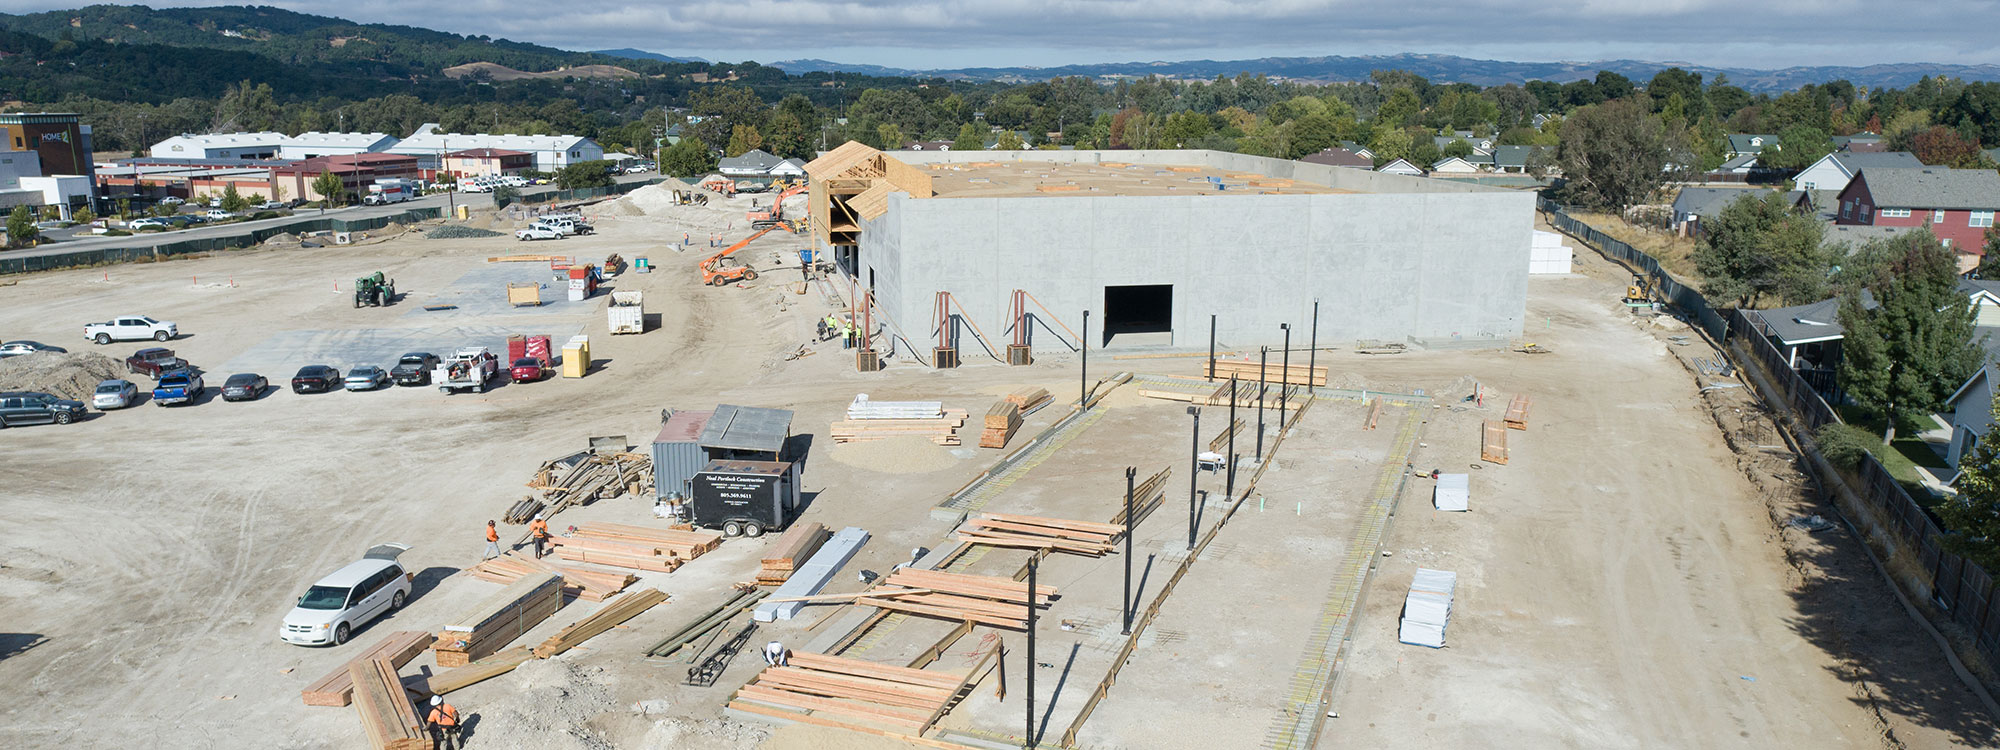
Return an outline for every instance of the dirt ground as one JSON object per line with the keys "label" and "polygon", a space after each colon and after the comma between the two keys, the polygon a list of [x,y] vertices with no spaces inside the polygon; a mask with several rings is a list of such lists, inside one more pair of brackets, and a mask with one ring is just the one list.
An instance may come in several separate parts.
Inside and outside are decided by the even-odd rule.
{"label": "dirt ground", "polygon": [[[836,344],[811,343],[813,322],[830,308],[818,289],[794,293],[798,238],[771,234],[743,254],[767,275],[743,288],[704,288],[693,270],[712,231],[740,238],[745,198],[694,208],[599,207],[599,236],[530,244],[495,239],[423,240],[416,232],[365,247],[245,251],[192,260],[40,274],[0,289],[0,339],[26,338],[123,357],[142,343],[96,347],[74,340],[79,323],[130,312],[175,320],[187,335],[170,345],[195,364],[258,363],[276,383],[307,362],[453,335],[497,348],[496,331],[590,334],[596,367],[591,375],[446,397],[429,388],[297,396],[167,409],[144,404],[74,424],[0,431],[10,476],[0,511],[13,525],[0,550],[0,745],[11,747],[365,748],[353,711],[301,706],[297,691],[393,630],[428,629],[496,588],[458,572],[478,560],[480,526],[512,503],[539,461],[583,448],[585,436],[623,434],[641,446],[657,431],[659,410],[730,403],[795,409],[794,433],[810,434],[805,518],[874,535],[829,591],[857,588],[851,569],[885,570],[947,536],[931,508],[992,463],[999,451],[922,444],[832,445],[826,427],[858,392],[879,400],[932,399],[975,412],[1019,384],[1049,386],[1058,401],[1029,419],[1024,435],[1049,426],[1076,392],[1075,358],[1047,355],[1025,369],[982,361],[941,373],[895,361],[885,373],[857,374]],[[1938,747],[1994,745],[1994,724],[1914,629],[1846,531],[1787,532],[1780,522],[1815,505],[1785,461],[1756,447],[1781,443],[1735,389],[1703,394],[1681,355],[1714,355],[1664,338],[1687,332],[1635,320],[1616,302],[1625,274],[1582,254],[1579,275],[1531,282],[1529,337],[1554,353],[1420,352],[1386,358],[1324,352],[1338,385],[1425,392],[1435,400],[1411,464],[1450,470],[1476,461],[1479,425],[1519,391],[1536,398],[1530,431],[1510,433],[1511,464],[1472,470],[1472,513],[1432,512],[1427,481],[1412,481],[1398,508],[1364,597],[1322,742],[1364,746],[1759,747]],[[1302,623],[1325,599],[1327,558],[1351,543],[1346,505],[1376,483],[1388,434],[1353,440],[1361,407],[1318,404],[1274,462],[1263,513],[1234,519],[1162,608],[1157,628],[1080,738],[1092,747],[1259,747],[1302,647]],[[467,714],[471,747],[875,749],[895,742],[835,730],[725,718],[720,706],[760,665],[739,657],[713,687],[683,686],[684,661],[640,659],[645,647],[729,595],[756,567],[767,540],[734,540],[673,573],[642,576],[673,599],[576,650],[451,695]],[[614,279],[613,288],[644,290],[656,327],[639,336],[607,337],[600,303],[521,311],[473,304],[440,321],[420,314],[423,300],[485,280],[486,257],[521,252],[650,258],[659,270]],[[996,500],[993,509],[1086,514],[1067,493],[1109,504],[1127,466],[1185,458],[1185,405],[1139,398],[1121,387],[1102,422]],[[380,541],[408,541],[418,596],[338,649],[295,648],[276,639],[278,623],[302,587]],[[1057,699],[1051,739],[1103,671],[1098,641],[1116,635],[1116,556],[1054,567],[1076,594],[1049,609],[1039,700]],[[1397,644],[1394,623],[1412,569],[1456,569],[1460,583],[1445,650]],[[948,725],[1000,733],[1021,715],[1016,689],[1001,703],[984,682]],[[408,297],[393,308],[355,308],[333,287],[380,268]],[[1142,554],[1168,562],[1187,489],[1178,472]],[[648,523],[648,499],[623,497],[562,513],[554,527],[591,520]],[[900,664],[931,623],[913,620],[861,653]],[[804,644],[827,608],[811,606],[800,619],[762,627],[751,637]],[[1091,369],[1193,373],[1193,360],[1092,358]],[[534,643],[599,606],[577,601],[522,639]],[[984,640],[962,639],[936,669],[964,669]],[[1203,733],[1144,730],[1147,713]],[[1495,394],[1482,406],[1459,401],[1475,380]],[[1074,643],[1076,676],[1067,688],[1054,682]],[[1007,554],[978,563],[1008,573]],[[404,674],[434,668],[424,654]]]}

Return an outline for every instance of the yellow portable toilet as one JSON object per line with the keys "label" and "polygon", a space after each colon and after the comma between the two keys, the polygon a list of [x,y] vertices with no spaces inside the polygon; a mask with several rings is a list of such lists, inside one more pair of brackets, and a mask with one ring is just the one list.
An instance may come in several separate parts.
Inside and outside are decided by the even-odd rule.
{"label": "yellow portable toilet", "polygon": [[569,339],[563,349],[561,372],[562,376],[568,378],[580,378],[584,376],[589,366],[590,360],[588,337],[584,335],[577,335]]}
{"label": "yellow portable toilet", "polygon": [[458,205],[456,208],[456,218],[461,221],[469,219],[469,206],[465,205]]}

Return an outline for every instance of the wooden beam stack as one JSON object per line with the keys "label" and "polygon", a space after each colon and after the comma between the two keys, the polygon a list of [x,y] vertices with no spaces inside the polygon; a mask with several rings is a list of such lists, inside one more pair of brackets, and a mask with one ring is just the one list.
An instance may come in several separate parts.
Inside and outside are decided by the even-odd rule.
{"label": "wooden beam stack", "polygon": [[429,750],[431,744],[392,663],[385,658],[349,663],[348,671],[354,690],[355,707],[372,747],[378,750]]}
{"label": "wooden beam stack", "polygon": [[761,560],[761,568],[755,581],[761,585],[778,585],[783,583],[821,547],[831,534],[822,524],[815,522],[802,522],[793,525]]}
{"label": "wooden beam stack", "polygon": [[[1027,584],[1011,578],[904,568],[893,573],[884,580],[884,585],[931,590],[932,593],[901,595],[893,597],[864,597],[856,600],[856,604],[955,621],[970,621],[975,623],[1018,630],[1026,630],[1028,591]],[[1048,598],[1056,594],[1055,586],[1037,586],[1035,598],[1038,605],[1047,606]]]}
{"label": "wooden beam stack", "polygon": [[[1288,368],[1279,361],[1268,361],[1261,366],[1265,381],[1272,384],[1282,384],[1322,386],[1327,384],[1328,367],[1293,364]],[[1240,381],[1257,382],[1261,365],[1257,360],[1241,359],[1217,359],[1213,362],[1214,372],[1212,376],[1219,380],[1226,380],[1233,375]],[[1208,362],[1202,362],[1201,374],[1208,375]]]}
{"label": "wooden beam stack", "polygon": [[551,537],[561,559],[595,563],[603,565],[670,573],[682,564],[718,547],[723,539],[719,533],[675,530],[613,523],[593,522],[578,525],[573,535],[568,537]]}
{"label": "wooden beam stack", "polygon": [[957,431],[969,414],[964,410],[950,409],[942,411],[942,416],[933,418],[875,418],[842,420],[831,423],[830,434],[836,443],[863,442],[907,435],[925,436],[937,445],[956,446],[961,444]]}
{"label": "wooden beam stack", "polygon": [[400,668],[431,646],[434,639],[431,634],[421,631],[401,631],[391,633],[369,649],[302,690],[303,704],[311,706],[345,707],[352,702],[354,687],[349,671],[350,666],[378,659],[388,660],[394,668]]}
{"label": "wooden beam stack", "polygon": [[509,551],[500,557],[484,561],[466,571],[474,576],[494,583],[509,584],[528,574],[554,572],[564,578],[564,594],[569,598],[595,602],[604,601],[637,581],[637,576],[554,565]]}
{"label": "wooden beam stack", "polygon": [[1053,401],[1049,392],[1044,388],[1029,386],[1017,390],[1004,397],[1006,401],[1013,403],[1019,407],[1020,416],[1024,418]]}
{"label": "wooden beam stack", "polygon": [[1165,483],[1172,473],[1173,468],[1169,467],[1158,472],[1135,486],[1133,493],[1133,514],[1137,520],[1128,522],[1125,515],[1122,495],[1114,501],[1119,510],[1111,517],[1111,524],[1122,526],[1133,526],[1147,518],[1164,500]]}
{"label": "wooden beam stack", "polygon": [[1504,421],[1508,428],[1526,431],[1532,401],[1528,395],[1520,394],[1512,398],[1505,412]]}
{"label": "wooden beam stack", "polygon": [[1481,459],[1488,462],[1504,465],[1508,463],[1508,453],[1506,445],[1506,427],[1501,421],[1487,420],[1483,422],[1482,435]]}
{"label": "wooden beam stack", "polygon": [[521,645],[506,649],[484,659],[474,661],[464,666],[444,670],[432,675],[423,681],[422,688],[433,695],[443,695],[509,672],[534,657],[527,646]]}
{"label": "wooden beam stack", "polygon": [[1231,436],[1240,432],[1247,423],[1245,419],[1239,418],[1232,424],[1212,438],[1208,445],[1210,451],[1220,451],[1228,444]]}
{"label": "wooden beam stack", "polygon": [[589,616],[563,629],[532,650],[535,657],[546,659],[562,653],[634,617],[668,598],[665,594],[651,587],[627,593]]}
{"label": "wooden beam stack", "polygon": [[769,666],[734,694],[730,706],[739,707],[744,700],[899,727],[919,733],[940,715],[962,689],[964,680],[958,676],[806,652],[791,652],[788,666]]}
{"label": "wooden beam stack", "polygon": [[1022,424],[1022,420],[1020,406],[1012,401],[1002,400],[994,404],[989,410],[985,417],[979,445],[985,448],[1003,448]]}
{"label": "wooden beam stack", "polygon": [[1378,396],[1372,400],[1364,426],[1364,430],[1374,430],[1378,425],[1379,419],[1385,406],[1383,398]]}
{"label": "wooden beam stack", "polygon": [[444,625],[433,646],[438,667],[460,667],[495,653],[554,613],[561,605],[562,577],[554,573],[535,573],[522,577],[462,616]]}
{"label": "wooden beam stack", "polygon": [[1113,542],[1126,531],[1122,525],[1011,514],[985,513],[967,520],[959,529],[957,539],[963,542],[996,546],[1046,549],[1095,557],[1114,551]]}
{"label": "wooden beam stack", "polygon": [[[628,493],[646,495],[652,491],[653,474],[650,455],[626,452],[584,453],[564,456],[544,462],[527,486],[542,493],[540,501],[546,508],[535,511],[552,515],[572,505],[581,505],[596,499],[606,499]],[[529,512],[524,516],[509,512],[509,518],[522,517],[531,521],[535,513]],[[524,503],[517,503],[510,511],[523,508]]]}

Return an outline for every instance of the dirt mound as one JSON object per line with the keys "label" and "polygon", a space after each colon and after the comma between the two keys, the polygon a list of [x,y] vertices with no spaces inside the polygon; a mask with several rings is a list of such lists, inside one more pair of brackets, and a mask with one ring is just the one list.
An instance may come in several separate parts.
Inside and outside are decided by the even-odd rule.
{"label": "dirt mound", "polygon": [[128,369],[119,361],[107,356],[91,352],[71,353],[38,352],[0,360],[0,391],[28,391],[49,393],[65,398],[88,402],[97,384],[103,380],[123,378]]}
{"label": "dirt mound", "polygon": [[614,707],[602,667],[581,666],[564,657],[545,660],[531,660],[510,673],[517,689],[512,694],[494,703],[481,707],[477,735],[481,745],[517,748],[545,748],[553,750],[608,750],[614,746],[585,723]]}
{"label": "dirt mound", "polygon": [[290,233],[282,233],[266,239],[262,244],[268,247],[291,248],[301,247],[302,243],[299,237]]}
{"label": "dirt mound", "polygon": [[642,750],[671,750],[679,748],[702,748],[710,750],[754,750],[771,734],[768,729],[727,720],[706,720],[670,718],[656,721],[639,746]]}
{"label": "dirt mound", "polygon": [[[832,459],[841,463],[876,472],[900,474],[932,472],[948,468],[960,460],[953,456],[949,448],[932,443],[929,438],[921,436],[899,436],[880,440],[839,444],[834,445],[830,452]],[[960,428],[961,440],[969,435],[976,441],[978,429],[976,423],[968,422],[968,426]]]}

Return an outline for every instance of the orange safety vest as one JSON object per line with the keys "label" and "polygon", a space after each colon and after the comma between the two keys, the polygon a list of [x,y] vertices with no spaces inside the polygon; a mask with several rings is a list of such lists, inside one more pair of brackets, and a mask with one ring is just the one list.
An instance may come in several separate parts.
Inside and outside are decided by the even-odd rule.
{"label": "orange safety vest", "polygon": [[498,542],[498,536],[496,527],[489,525],[486,529],[486,540],[490,542]]}
{"label": "orange safety vest", "polygon": [[431,710],[428,719],[429,723],[445,727],[456,727],[459,722],[457,709],[449,704],[443,704]]}
{"label": "orange safety vest", "polygon": [[546,522],[541,520],[537,520],[530,523],[529,527],[534,536],[539,537],[545,537],[549,536]]}

